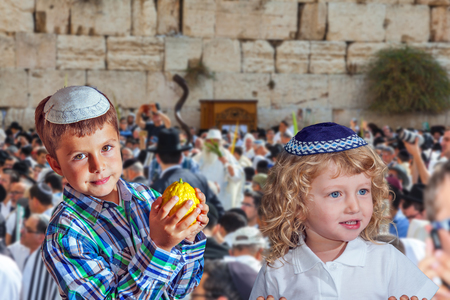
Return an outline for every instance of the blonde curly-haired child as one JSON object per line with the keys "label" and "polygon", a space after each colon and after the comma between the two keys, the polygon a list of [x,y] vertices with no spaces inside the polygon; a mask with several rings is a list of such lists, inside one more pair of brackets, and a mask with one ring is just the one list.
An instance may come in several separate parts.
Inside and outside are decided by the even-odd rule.
{"label": "blonde curly-haired child", "polygon": [[388,187],[385,181],[386,167],[378,155],[357,135],[349,128],[333,123],[322,123],[307,127],[300,131],[287,145],[269,174],[261,207],[264,224],[262,230],[269,238],[272,247],[266,258],[267,263],[261,269],[254,285],[250,299],[257,299],[258,295],[265,298],[271,295],[276,299],[283,297],[287,299],[387,299],[392,296],[399,298],[404,295],[430,299],[439,288],[401,253],[391,245],[372,240],[379,232],[380,225],[385,221],[383,214],[383,204],[388,195]]}

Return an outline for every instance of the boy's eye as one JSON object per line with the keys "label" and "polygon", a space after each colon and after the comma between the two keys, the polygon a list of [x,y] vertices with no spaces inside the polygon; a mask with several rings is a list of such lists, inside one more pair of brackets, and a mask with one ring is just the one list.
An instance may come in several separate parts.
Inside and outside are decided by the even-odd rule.
{"label": "boy's eye", "polygon": [[102,151],[106,152],[110,150],[111,150],[112,146],[108,145],[102,147]]}
{"label": "boy's eye", "polygon": [[83,154],[79,154],[73,157],[75,158],[72,159],[77,160],[81,160],[86,156]]}
{"label": "boy's eye", "polygon": [[358,191],[359,195],[366,195],[368,192],[368,190],[366,189],[361,189]]}
{"label": "boy's eye", "polygon": [[329,196],[333,198],[336,198],[340,196],[340,192],[336,191],[329,194]]}

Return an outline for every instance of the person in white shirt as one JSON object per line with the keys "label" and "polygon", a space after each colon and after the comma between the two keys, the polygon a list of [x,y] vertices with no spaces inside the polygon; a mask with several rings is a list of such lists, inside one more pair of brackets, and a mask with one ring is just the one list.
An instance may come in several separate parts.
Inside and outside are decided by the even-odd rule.
{"label": "person in white shirt", "polygon": [[289,124],[285,121],[284,120],[280,122],[279,126],[279,130],[275,135],[274,139],[274,143],[275,143],[286,144],[282,142],[282,137],[284,133],[288,133],[291,137],[293,136],[292,132],[289,129]]}
{"label": "person in white shirt", "polygon": [[[202,152],[192,158],[198,162],[200,172],[209,180],[216,183],[220,188],[219,194],[218,196],[222,203],[225,210],[238,206],[243,198],[242,191],[245,180],[243,169],[235,158],[228,150],[223,147],[222,142],[223,142],[221,132],[217,129],[210,129],[207,134],[204,148]],[[210,147],[215,147],[212,145],[216,145],[220,155],[211,151]]]}
{"label": "person in white shirt", "polygon": [[20,300],[20,293],[22,286],[22,275],[19,269],[14,261],[10,258],[4,255],[0,255],[0,275],[1,295],[2,299],[15,300]]}
{"label": "person in white shirt", "polygon": [[384,176],[386,166],[372,148],[349,128],[333,123],[321,123],[303,128],[287,145],[269,174],[261,206],[262,232],[268,235],[271,247],[253,288],[250,299],[272,295],[276,300],[282,297],[289,299],[398,299],[403,295],[431,299],[439,288],[405,256],[391,245],[373,241],[385,221],[384,204],[388,194],[388,187]]}
{"label": "person in white shirt", "polygon": [[0,184],[5,188],[6,194],[6,198],[1,202],[0,206],[1,210],[1,213],[6,219],[10,213],[14,210],[15,206],[12,205],[11,197],[10,193],[11,183],[19,181],[19,177],[17,173],[8,168],[4,168],[0,174]]}
{"label": "person in white shirt", "polygon": [[225,262],[229,262],[236,261],[247,265],[257,272],[261,269],[262,264],[261,263],[266,242],[260,231],[256,228],[247,226],[239,229],[234,232],[232,242],[232,246],[230,250],[229,249],[230,256],[225,256],[224,259]]}

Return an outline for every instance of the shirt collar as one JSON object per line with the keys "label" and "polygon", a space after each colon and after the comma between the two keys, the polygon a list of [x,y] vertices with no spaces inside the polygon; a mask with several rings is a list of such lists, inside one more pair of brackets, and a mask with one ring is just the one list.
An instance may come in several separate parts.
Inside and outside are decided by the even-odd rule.
{"label": "shirt collar", "polygon": [[[350,266],[364,266],[367,250],[367,244],[359,237],[349,242],[348,243],[344,252],[333,262],[335,262]],[[318,263],[324,264],[318,257],[305,243],[302,236],[299,245],[293,252],[293,262],[294,270],[295,274],[303,273],[313,268]]]}
{"label": "shirt collar", "polygon": [[[105,201],[92,196],[88,196],[77,191],[70,186],[70,183],[65,186],[63,199],[66,204],[77,212],[80,216],[94,224],[97,222],[98,216],[101,212]],[[119,194],[121,198],[125,201],[131,201],[133,194],[133,188],[127,183],[120,178],[117,184],[119,190]]]}
{"label": "shirt collar", "polygon": [[162,178],[164,174],[171,170],[178,169],[182,167],[179,165],[175,165],[170,167],[169,167],[163,171],[161,173],[159,178]]}

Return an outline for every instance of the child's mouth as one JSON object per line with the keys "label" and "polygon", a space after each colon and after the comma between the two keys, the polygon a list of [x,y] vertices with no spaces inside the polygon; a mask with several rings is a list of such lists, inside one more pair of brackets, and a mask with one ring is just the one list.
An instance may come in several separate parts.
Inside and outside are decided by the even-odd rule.
{"label": "child's mouth", "polygon": [[345,228],[350,229],[359,229],[361,224],[360,220],[348,220],[350,221],[340,222],[339,224],[343,225]]}
{"label": "child's mouth", "polygon": [[100,180],[95,181],[91,181],[92,184],[97,185],[102,185],[109,181],[110,176],[107,177]]}

